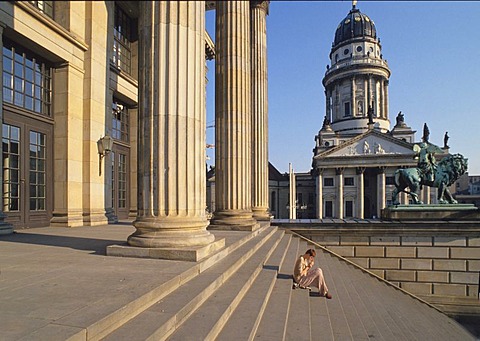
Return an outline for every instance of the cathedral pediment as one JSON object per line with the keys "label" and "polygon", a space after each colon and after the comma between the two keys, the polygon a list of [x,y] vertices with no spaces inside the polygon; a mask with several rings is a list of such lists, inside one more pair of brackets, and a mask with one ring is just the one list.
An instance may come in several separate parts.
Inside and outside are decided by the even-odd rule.
{"label": "cathedral pediment", "polygon": [[355,156],[360,157],[366,156],[397,155],[413,155],[413,145],[402,140],[392,137],[391,135],[375,131],[369,131],[350,139],[337,146],[331,148],[317,155],[315,158],[326,158],[351,157]]}

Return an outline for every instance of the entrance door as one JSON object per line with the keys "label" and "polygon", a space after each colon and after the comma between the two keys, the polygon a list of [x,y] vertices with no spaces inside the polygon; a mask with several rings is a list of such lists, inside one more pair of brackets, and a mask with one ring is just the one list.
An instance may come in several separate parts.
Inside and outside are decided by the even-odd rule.
{"label": "entrance door", "polygon": [[129,214],[129,206],[130,208],[129,199],[129,175],[130,171],[129,162],[129,148],[118,144],[114,144],[111,154],[112,168],[112,207],[118,219],[127,219]]}
{"label": "entrance door", "polygon": [[27,118],[18,121],[5,118],[2,128],[3,162],[3,211],[6,216],[6,221],[17,227],[33,227],[48,226],[52,217],[53,195],[52,143],[53,135],[52,125]]}

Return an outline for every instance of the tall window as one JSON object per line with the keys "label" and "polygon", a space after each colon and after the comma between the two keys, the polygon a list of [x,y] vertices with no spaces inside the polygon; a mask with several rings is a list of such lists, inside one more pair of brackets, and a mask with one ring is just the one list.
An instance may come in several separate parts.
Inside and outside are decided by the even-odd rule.
{"label": "tall window", "polygon": [[116,5],[115,8],[114,31],[113,60],[113,63],[120,69],[125,72],[131,75],[131,42],[132,28],[131,19],[127,15],[120,7]]}
{"label": "tall window", "polygon": [[122,154],[119,154],[117,169],[118,169],[118,207],[121,208],[126,208],[127,196],[127,162],[126,155]]}
{"label": "tall window", "polygon": [[345,217],[353,217],[353,201],[347,200],[345,203]]}
{"label": "tall window", "polygon": [[333,217],[333,202],[331,201],[325,201],[325,217],[329,218]]}
{"label": "tall window", "polygon": [[344,105],[344,117],[347,117],[351,115],[350,112],[350,102],[345,102]]}
{"label": "tall window", "polygon": [[28,1],[36,7],[42,12],[51,18],[53,18],[53,1]]}
{"label": "tall window", "polygon": [[20,128],[14,126],[3,124],[3,135],[2,139],[3,151],[3,211],[6,212],[19,211],[20,207]]}
{"label": "tall window", "polygon": [[128,109],[124,104],[114,101],[112,104],[112,138],[125,142],[129,142],[129,120]]}
{"label": "tall window", "polygon": [[51,68],[41,61],[37,59],[31,54],[16,47],[13,47],[7,40],[3,48],[3,101],[46,116],[51,117],[52,90],[51,89]]}
{"label": "tall window", "polygon": [[46,190],[46,135],[38,132],[30,131],[30,138],[29,150],[30,156],[29,185],[30,211],[38,211],[45,210]]}

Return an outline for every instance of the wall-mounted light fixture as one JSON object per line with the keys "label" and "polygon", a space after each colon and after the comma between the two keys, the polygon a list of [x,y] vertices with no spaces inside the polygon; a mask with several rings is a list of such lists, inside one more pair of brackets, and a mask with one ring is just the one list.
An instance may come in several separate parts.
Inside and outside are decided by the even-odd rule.
{"label": "wall-mounted light fixture", "polygon": [[109,135],[105,135],[105,136],[100,138],[97,142],[97,145],[99,157],[99,176],[101,176],[102,163],[102,159],[111,152],[113,145],[113,140]]}

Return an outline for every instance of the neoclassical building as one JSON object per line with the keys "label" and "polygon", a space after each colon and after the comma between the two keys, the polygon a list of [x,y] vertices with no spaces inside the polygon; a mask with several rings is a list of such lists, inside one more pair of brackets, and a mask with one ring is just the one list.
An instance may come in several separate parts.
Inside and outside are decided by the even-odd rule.
{"label": "neoclassical building", "polygon": [[[208,246],[216,241],[207,228],[255,229],[261,221],[269,222],[268,201],[266,20],[269,1],[2,1],[0,5],[1,62],[2,76],[1,109],[3,154],[1,179],[3,204],[0,214],[0,233],[11,233],[12,229],[45,226],[69,227],[104,224],[127,218],[133,219],[136,230],[128,239],[128,245],[147,248],[187,248]],[[215,58],[216,108],[216,209],[210,222],[206,214],[205,132],[206,128],[206,60]],[[208,9],[216,12],[216,47],[205,30],[205,14]]]}
{"label": "neoclassical building", "polygon": [[[391,72],[383,55],[380,40],[373,20],[353,5],[346,17],[337,26],[330,54],[330,63],[327,67],[323,81],[326,99],[325,118],[321,129],[315,137],[316,141],[312,163],[312,173],[316,180],[316,206],[317,218],[371,218],[380,217],[382,209],[391,203],[391,194],[394,187],[393,174],[397,168],[417,166],[413,149],[415,141],[415,131],[408,126],[402,113],[398,113],[394,123],[390,121],[388,105],[388,88]],[[423,187],[421,196],[425,203],[435,202],[435,193],[428,187]],[[409,203],[406,194],[402,194],[400,203]],[[448,154],[448,146],[442,149]]]}

